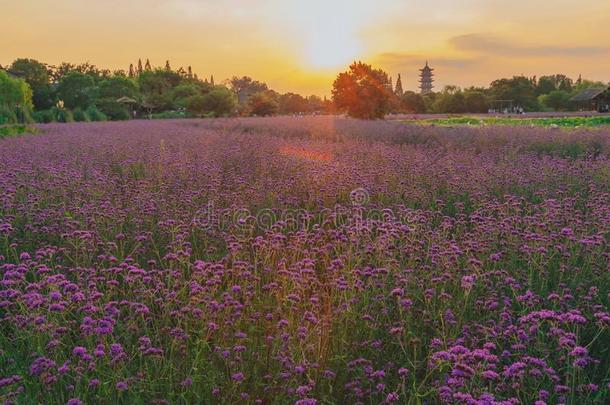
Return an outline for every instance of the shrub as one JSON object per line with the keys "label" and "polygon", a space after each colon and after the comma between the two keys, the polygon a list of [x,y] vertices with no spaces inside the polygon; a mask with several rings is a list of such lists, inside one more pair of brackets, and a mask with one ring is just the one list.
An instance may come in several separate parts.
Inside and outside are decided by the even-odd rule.
{"label": "shrub", "polygon": [[194,115],[191,114],[183,111],[164,111],[164,112],[152,114],[151,117],[154,119],[173,119],[190,118],[194,118]]}
{"label": "shrub", "polygon": [[35,111],[33,114],[33,118],[35,122],[40,123],[47,123],[56,122],[57,120],[55,112],[51,109],[47,109],[45,110]]}
{"label": "shrub", "polygon": [[65,123],[74,122],[74,118],[72,113],[70,110],[57,108],[53,108],[53,109],[57,122]]}
{"label": "shrub", "polygon": [[85,111],[91,122],[92,121],[105,121],[109,118],[95,106],[89,106]]}
{"label": "shrub", "polygon": [[73,112],[73,116],[75,121],[80,122],[89,122],[90,120],[89,116],[87,115],[85,111],[84,111],[80,108],[76,108]]}
{"label": "shrub", "polygon": [[109,98],[98,101],[97,105],[100,110],[111,120],[127,120],[131,118],[130,112],[126,106],[122,104],[117,102],[113,99],[107,99]]}

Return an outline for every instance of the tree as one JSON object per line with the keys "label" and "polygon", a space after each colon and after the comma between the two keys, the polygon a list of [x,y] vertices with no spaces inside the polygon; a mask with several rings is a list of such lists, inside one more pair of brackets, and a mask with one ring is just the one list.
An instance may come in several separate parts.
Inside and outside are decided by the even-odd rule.
{"label": "tree", "polygon": [[540,95],[547,94],[557,89],[554,82],[551,77],[547,76],[542,76],[538,81],[536,91],[536,95]]}
{"label": "tree", "polygon": [[304,113],[309,111],[309,104],[307,99],[298,94],[291,93],[287,93],[280,96],[279,101],[279,114],[287,114]]}
{"label": "tree", "polygon": [[143,72],[142,62],[141,59],[138,59],[137,72],[138,76],[139,75]]}
{"label": "tree", "polygon": [[149,59],[146,59],[145,67],[145,71],[152,71],[152,69]]}
{"label": "tree", "polygon": [[24,122],[29,120],[29,113],[32,107],[32,92],[30,87],[25,80],[11,77],[4,71],[0,69],[0,124]]}
{"label": "tree", "polygon": [[209,113],[213,114],[215,116],[223,116],[233,114],[237,105],[236,95],[224,86],[216,86],[214,89],[203,95],[196,95],[189,97],[186,101],[186,107],[189,112],[199,115]]}
{"label": "tree", "polygon": [[171,68],[169,60],[167,60],[165,66],[165,70],[170,71],[171,71]]}
{"label": "tree", "polygon": [[561,74],[556,74],[549,76],[542,76],[539,80],[537,86],[537,95],[549,94],[551,92],[555,90],[561,90],[567,92],[571,92],[574,84],[573,80],[565,75]]}
{"label": "tree", "polygon": [[339,74],[333,84],[332,95],[333,100],[338,110],[347,112],[348,116],[365,119],[373,119],[382,118],[390,111],[392,96],[392,92],[389,86],[389,79],[387,74],[383,71],[379,69],[374,69],[369,65],[359,62],[355,62],[350,66],[348,71]]}
{"label": "tree", "polygon": [[535,111],[539,109],[536,94],[536,86],[532,79],[522,76],[515,76],[510,79],[505,78],[493,81],[490,86],[490,95],[496,100],[512,100],[514,104],[522,107],[527,111]]}
{"label": "tree", "polygon": [[410,112],[419,113],[426,113],[426,105],[423,97],[421,94],[410,91],[405,91],[401,99],[404,109]]}
{"label": "tree", "polygon": [[402,97],[404,93],[402,85],[401,76],[399,72],[398,77],[396,83],[395,91],[396,96],[401,97]]}
{"label": "tree", "polygon": [[123,97],[137,98],[138,94],[138,88],[136,82],[129,78],[122,76],[116,76],[103,80],[99,85],[99,98],[108,98],[117,99]]}
{"label": "tree", "polygon": [[556,111],[562,111],[569,110],[571,107],[570,95],[567,91],[561,90],[555,90],[545,95],[541,96],[541,101],[543,105]]}
{"label": "tree", "polygon": [[86,74],[76,71],[72,71],[62,78],[59,83],[57,89],[57,95],[59,99],[63,101],[65,107],[72,109],[79,107],[84,110],[91,105],[93,105],[96,98],[96,89],[94,81],[92,77]]}
{"label": "tree", "polygon": [[26,81],[32,90],[33,94],[32,102],[37,109],[46,109],[51,107],[54,103],[54,93],[49,84],[50,77],[48,69],[46,65],[33,59],[16,59],[12,64],[8,70],[10,73],[22,78]]}
{"label": "tree", "polygon": [[102,112],[112,120],[122,120],[131,118],[130,109],[126,104],[116,101],[122,97],[128,97],[135,100],[140,97],[137,85],[133,79],[122,76],[115,76],[104,80],[100,83],[98,92],[99,98],[96,104]]}
{"label": "tree", "polygon": [[[250,96],[256,93],[267,91],[269,89],[265,83],[254,80],[248,76],[244,76],[240,78],[234,76],[229,82],[230,89],[237,95],[238,100],[239,104],[246,104]],[[211,78],[213,82],[213,75]]]}
{"label": "tree", "polygon": [[279,107],[278,103],[268,91],[256,93],[249,97],[248,102],[248,110],[251,115],[264,116],[273,115],[277,113]]}
{"label": "tree", "polygon": [[153,71],[144,71],[138,78],[139,87],[143,97],[145,105],[151,110],[160,111],[172,108],[172,97],[171,90],[180,84],[182,79],[176,72],[168,71],[161,69],[157,69]]}
{"label": "tree", "polygon": [[488,98],[484,92],[476,90],[469,89],[464,91],[464,101],[465,105],[464,110],[471,113],[484,113],[488,111],[489,107],[489,102]]}
{"label": "tree", "polygon": [[466,112],[466,108],[464,95],[460,88],[456,86],[445,86],[442,92],[438,94],[436,99],[433,105],[433,110],[438,113],[462,113]]}
{"label": "tree", "polygon": [[33,59],[26,59],[16,59],[9,68],[8,71],[26,81],[32,89],[39,87],[48,85],[49,81],[49,73],[45,65]]}

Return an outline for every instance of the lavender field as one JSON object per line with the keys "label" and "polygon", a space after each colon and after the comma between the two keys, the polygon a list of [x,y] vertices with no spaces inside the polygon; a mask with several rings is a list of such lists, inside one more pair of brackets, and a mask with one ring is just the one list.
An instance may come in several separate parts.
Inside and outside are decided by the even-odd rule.
{"label": "lavender field", "polygon": [[0,139],[0,400],[9,404],[383,404],[609,404],[610,392],[610,130],[513,127],[423,127],[392,122],[312,117],[119,122],[41,125],[39,133]]}

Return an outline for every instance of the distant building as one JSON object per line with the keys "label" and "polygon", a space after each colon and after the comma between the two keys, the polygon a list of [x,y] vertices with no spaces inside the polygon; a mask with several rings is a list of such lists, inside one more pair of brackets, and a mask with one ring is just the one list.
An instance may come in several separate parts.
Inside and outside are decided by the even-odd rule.
{"label": "distant building", "polygon": [[429,67],[427,60],[426,65],[420,70],[419,81],[420,93],[423,94],[431,93],[433,89],[434,75],[434,69]]}
{"label": "distant building", "polygon": [[571,101],[580,106],[580,108],[587,110],[594,110],[600,112],[608,112],[610,105],[610,87],[606,88],[595,88],[585,89],[571,98]]}

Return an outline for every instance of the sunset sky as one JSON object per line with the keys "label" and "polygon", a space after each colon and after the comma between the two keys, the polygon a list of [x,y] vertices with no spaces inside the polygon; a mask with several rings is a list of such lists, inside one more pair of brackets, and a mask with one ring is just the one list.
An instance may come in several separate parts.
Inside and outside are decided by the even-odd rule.
{"label": "sunset sky", "polygon": [[516,74],[537,75],[559,73],[606,81],[610,81],[610,0],[462,0],[458,1],[440,0],[306,0],[103,0],[0,0],[0,64],[8,65],[17,57],[29,57],[53,64],[65,61],[74,63],[88,61],[101,67],[126,69],[139,58],[150,58],[152,65],[163,66],[168,58],[174,68],[190,65],[201,78],[213,74],[218,82],[235,75],[248,75],[268,83],[270,87],[281,92],[292,91],[307,94],[329,95],[333,77],[355,59],[362,60],[383,68],[395,79],[397,73],[402,73],[404,89],[415,89],[418,70],[428,59],[437,72],[437,85],[487,85],[495,78]]}

